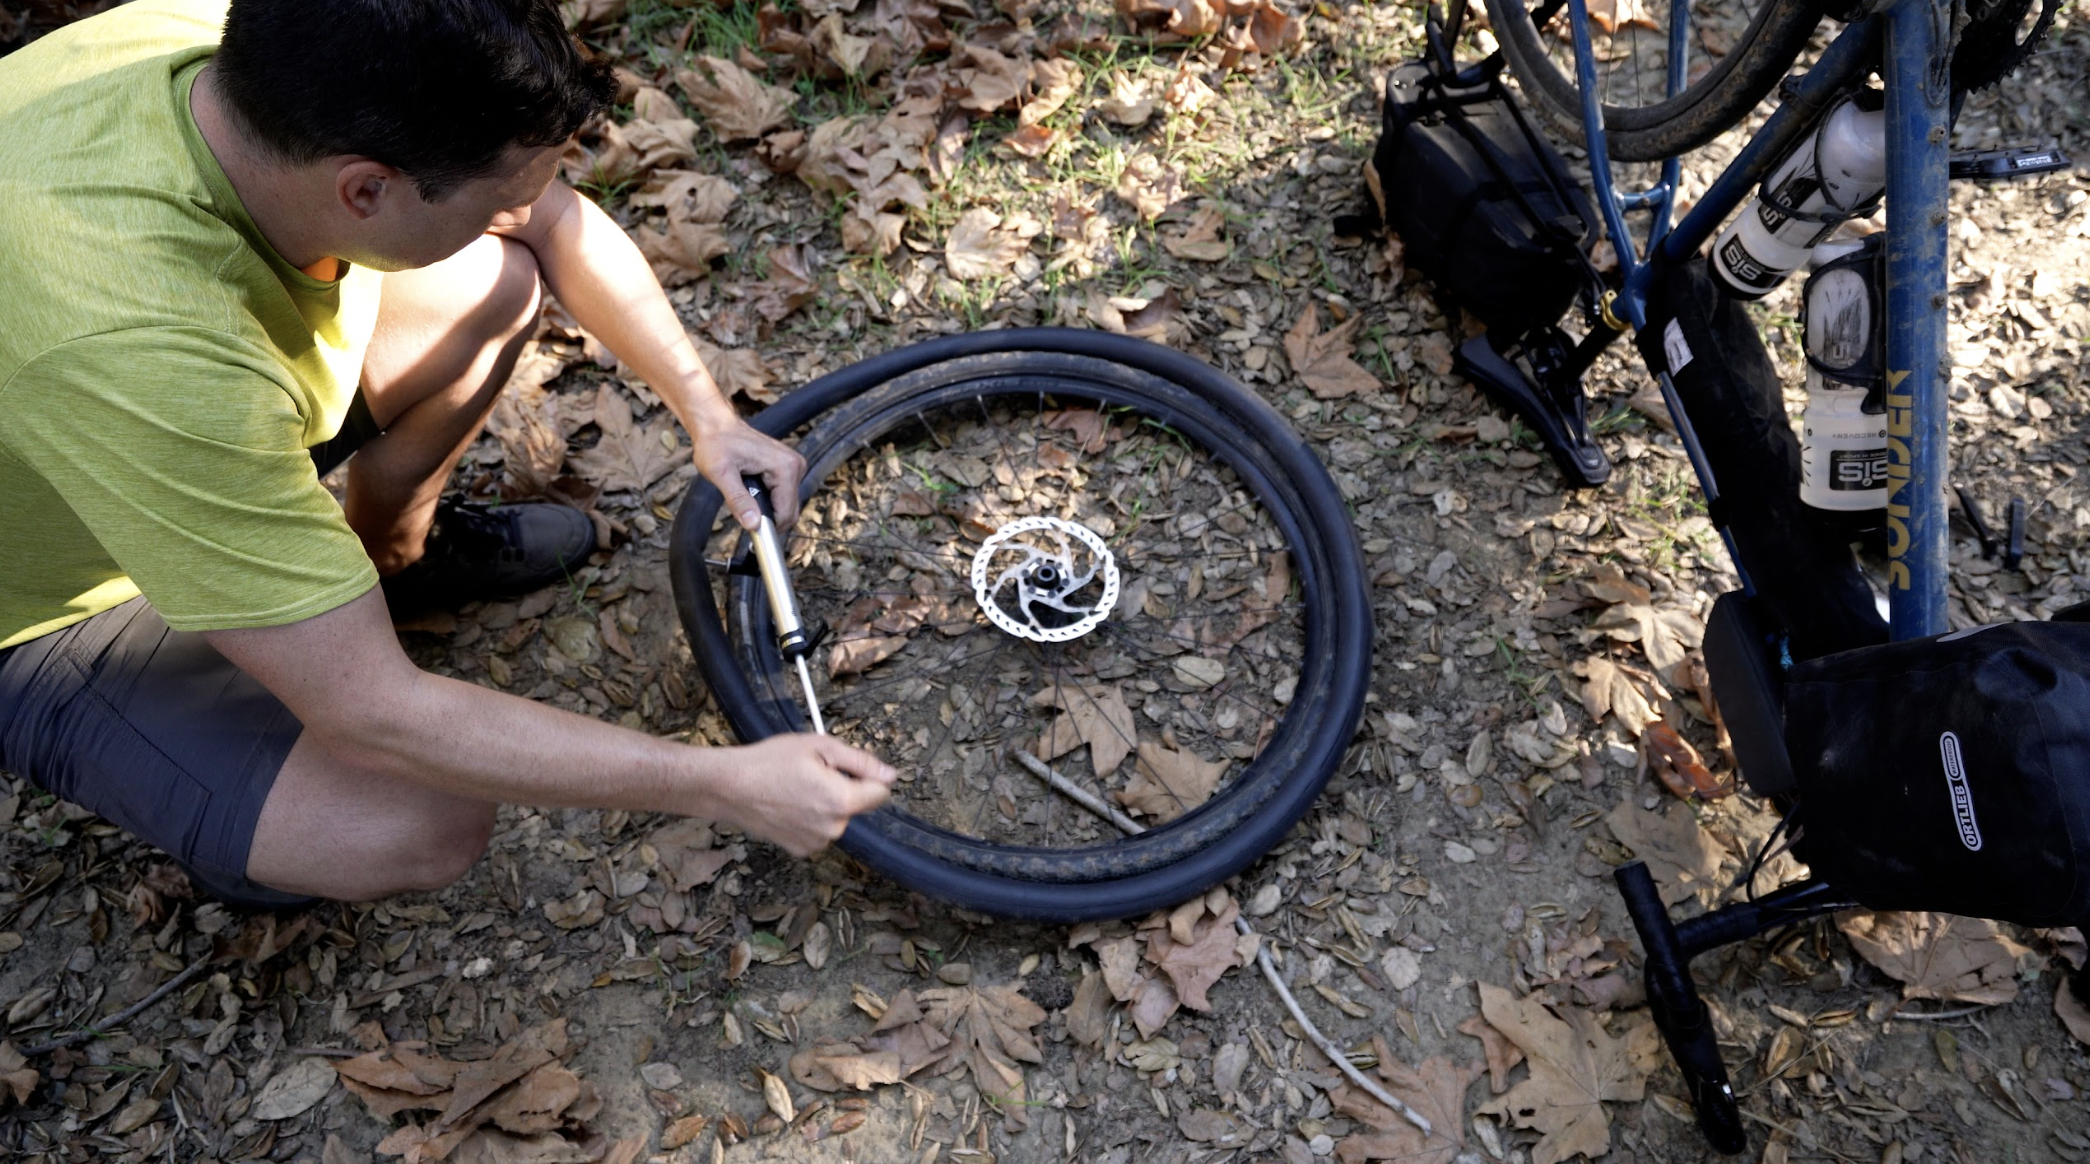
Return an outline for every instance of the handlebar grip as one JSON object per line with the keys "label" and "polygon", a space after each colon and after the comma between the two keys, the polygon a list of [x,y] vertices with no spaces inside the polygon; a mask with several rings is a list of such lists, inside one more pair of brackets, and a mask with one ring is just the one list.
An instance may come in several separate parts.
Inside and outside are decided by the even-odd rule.
{"label": "handlebar grip", "polygon": [[1740,1153],[1747,1146],[1747,1137],[1719,1049],[1707,1007],[1698,994],[1667,909],[1644,862],[1634,861],[1616,870],[1614,877],[1646,953],[1645,974],[1651,1012],[1683,1077],[1701,1129],[1714,1149],[1726,1154]]}

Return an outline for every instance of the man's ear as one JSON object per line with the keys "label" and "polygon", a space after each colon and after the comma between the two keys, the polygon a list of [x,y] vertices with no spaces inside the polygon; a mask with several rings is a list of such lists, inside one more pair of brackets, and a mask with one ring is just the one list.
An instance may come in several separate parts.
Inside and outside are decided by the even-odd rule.
{"label": "man's ear", "polygon": [[344,160],[336,169],[335,188],[337,200],[352,217],[361,220],[377,216],[386,200],[413,193],[406,178],[395,168],[372,159],[356,157]]}

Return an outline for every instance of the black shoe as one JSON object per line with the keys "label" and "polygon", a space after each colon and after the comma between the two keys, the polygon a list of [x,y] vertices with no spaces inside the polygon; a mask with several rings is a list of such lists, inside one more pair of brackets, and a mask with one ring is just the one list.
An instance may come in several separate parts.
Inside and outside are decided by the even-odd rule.
{"label": "black shoe", "polygon": [[394,618],[433,609],[452,608],[474,600],[514,597],[572,577],[597,547],[593,522],[579,508],[549,503],[489,505],[443,499],[428,537],[423,558],[381,582]]}

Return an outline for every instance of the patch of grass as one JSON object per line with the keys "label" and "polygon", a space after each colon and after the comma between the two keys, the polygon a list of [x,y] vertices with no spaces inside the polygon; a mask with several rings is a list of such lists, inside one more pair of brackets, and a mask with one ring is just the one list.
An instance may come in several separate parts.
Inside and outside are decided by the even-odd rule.
{"label": "patch of grass", "polygon": [[[742,48],[757,50],[760,42],[759,5],[749,0],[738,0],[721,8],[711,3],[680,7],[668,0],[631,0],[623,22],[629,27],[631,44],[642,46],[648,61],[656,67],[686,65],[694,56],[707,55],[733,60]],[[796,7],[794,0],[783,0],[780,6],[787,10]],[[685,28],[689,31],[686,44],[678,54]]]}
{"label": "patch of grass", "polygon": [[1623,431],[1647,428],[1645,419],[1625,404],[1619,404],[1591,423],[1590,428],[1593,434],[1602,435]]}
{"label": "patch of grass", "polygon": [[1526,654],[1504,636],[1496,635],[1495,639],[1495,655],[1501,663],[1503,676],[1534,711],[1542,710],[1538,696],[1555,676],[1553,671],[1542,667],[1533,669],[1526,665]]}

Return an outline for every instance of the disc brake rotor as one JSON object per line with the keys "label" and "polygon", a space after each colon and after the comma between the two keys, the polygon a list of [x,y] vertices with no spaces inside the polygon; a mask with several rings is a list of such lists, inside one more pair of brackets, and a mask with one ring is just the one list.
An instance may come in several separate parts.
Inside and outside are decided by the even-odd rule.
{"label": "disc brake rotor", "polygon": [[1008,523],[987,538],[973,557],[971,576],[975,597],[990,620],[1006,633],[1035,642],[1066,642],[1090,632],[1108,616],[1120,593],[1120,576],[1113,554],[1098,535],[1077,523],[1053,517],[1027,517]]}

